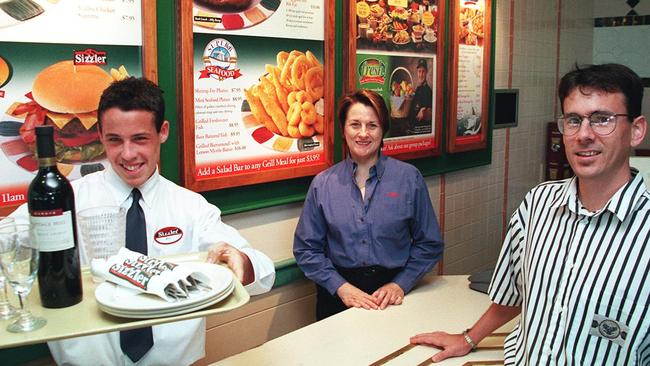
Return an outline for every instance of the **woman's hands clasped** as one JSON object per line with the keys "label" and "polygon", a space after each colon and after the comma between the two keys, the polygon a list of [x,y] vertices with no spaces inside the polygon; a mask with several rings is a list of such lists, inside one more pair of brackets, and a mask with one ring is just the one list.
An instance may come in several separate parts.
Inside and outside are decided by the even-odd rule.
{"label": "woman's hands clasped", "polygon": [[398,284],[392,282],[385,285],[378,289],[371,295],[370,295],[349,283],[345,282],[337,291],[337,294],[344,304],[348,307],[352,307],[363,308],[369,310],[383,310],[389,305],[400,305],[404,297],[404,292]]}

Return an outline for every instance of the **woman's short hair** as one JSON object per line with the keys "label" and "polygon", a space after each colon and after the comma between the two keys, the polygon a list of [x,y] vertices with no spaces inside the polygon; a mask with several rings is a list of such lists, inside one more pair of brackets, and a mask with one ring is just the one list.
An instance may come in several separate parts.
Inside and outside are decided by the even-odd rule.
{"label": "woman's short hair", "polygon": [[389,115],[387,106],[382,96],[372,90],[361,89],[343,96],[340,101],[338,111],[338,118],[341,129],[343,130],[349,109],[353,104],[360,103],[373,109],[377,115],[383,133],[386,133],[389,129]]}

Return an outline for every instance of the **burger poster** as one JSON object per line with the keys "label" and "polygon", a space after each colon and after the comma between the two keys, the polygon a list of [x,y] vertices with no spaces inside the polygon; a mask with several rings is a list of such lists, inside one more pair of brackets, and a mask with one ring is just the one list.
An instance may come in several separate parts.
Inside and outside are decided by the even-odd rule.
{"label": "burger poster", "polygon": [[112,46],[81,44],[42,44],[3,42],[0,52],[0,177],[0,208],[17,205],[25,201],[27,188],[38,168],[35,152],[34,127],[45,124],[54,126],[58,169],[70,179],[76,179],[86,174],[103,169],[107,164],[103,148],[98,140],[96,111],[101,93],[112,81],[130,74],[141,75],[141,48],[133,46]]}
{"label": "burger poster", "polygon": [[183,0],[181,4],[181,11],[190,21],[193,43],[190,55],[182,57],[191,65],[192,74],[190,82],[184,82],[186,92],[192,93],[191,106],[184,103],[184,109],[193,111],[183,121],[194,121],[183,125],[184,135],[192,140],[185,140],[185,184],[193,190],[208,190],[291,178],[314,174],[331,164],[332,125],[326,122],[333,106],[328,94],[326,73],[331,62],[327,62],[325,53],[326,17],[325,3],[320,0]]}

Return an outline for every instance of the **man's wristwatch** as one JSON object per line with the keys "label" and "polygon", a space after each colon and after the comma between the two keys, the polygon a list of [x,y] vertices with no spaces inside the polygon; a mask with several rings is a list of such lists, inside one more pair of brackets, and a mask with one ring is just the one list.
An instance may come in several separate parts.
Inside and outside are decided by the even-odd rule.
{"label": "man's wristwatch", "polygon": [[466,342],[470,345],[472,350],[475,350],[477,346],[468,334],[468,331],[469,329],[462,331],[462,334]]}

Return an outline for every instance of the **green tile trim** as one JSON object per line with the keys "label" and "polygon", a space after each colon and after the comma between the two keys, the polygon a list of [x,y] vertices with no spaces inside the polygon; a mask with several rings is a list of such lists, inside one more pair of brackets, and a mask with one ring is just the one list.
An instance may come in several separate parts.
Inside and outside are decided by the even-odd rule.
{"label": "green tile trim", "polygon": [[298,267],[294,258],[289,259],[275,263],[276,275],[275,284],[274,282],[273,288],[280,287],[301,279],[304,279],[305,277],[302,271]]}

